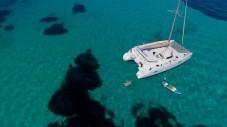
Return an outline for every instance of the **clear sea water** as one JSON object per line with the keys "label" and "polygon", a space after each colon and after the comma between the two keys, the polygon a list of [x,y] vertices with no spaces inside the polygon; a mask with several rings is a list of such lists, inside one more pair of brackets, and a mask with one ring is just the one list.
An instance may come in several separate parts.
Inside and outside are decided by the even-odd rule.
{"label": "clear sea water", "polygon": [[[48,102],[55,91],[59,88],[67,70],[69,64],[73,63],[73,59],[79,54],[90,48],[98,60],[101,66],[98,72],[103,82],[102,86],[91,92],[92,97],[100,102],[115,113],[116,117],[125,121],[125,127],[134,127],[134,120],[130,114],[132,105],[139,102],[147,103],[152,102],[159,104],[165,107],[176,116],[177,121],[187,126],[191,126],[197,124],[203,124],[209,127],[227,127],[227,111],[226,107],[227,103],[227,67],[227,49],[227,22],[215,19],[206,15],[195,9],[188,7],[185,41],[185,46],[193,52],[192,58],[184,64],[169,71],[147,78],[138,80],[135,75],[137,71],[137,65],[132,62],[123,62],[122,55],[132,47],[150,41],[154,41],[161,38],[167,39],[174,14],[167,11],[175,9],[177,0],[166,0],[162,1],[158,0],[108,0],[76,0],[28,0],[24,2],[18,0],[13,3],[1,6],[1,9],[9,9],[12,11],[10,15],[6,17],[6,21],[2,25],[12,25],[16,28],[11,31],[5,31],[1,26],[0,34],[0,127],[43,127],[48,125],[48,123],[62,119],[48,110]],[[62,23],[69,33],[57,36],[51,36],[43,35],[44,29],[50,26],[51,23],[43,23],[39,22],[40,19],[50,15],[56,16],[60,19],[56,23]],[[163,77],[167,77],[168,80],[182,91],[183,95],[177,95],[164,88],[161,83]],[[72,8],[75,3],[83,4],[88,12],[72,15]],[[178,17],[174,38],[180,42],[181,27],[183,16]],[[123,88],[123,83],[128,79],[133,80],[133,84],[127,88]],[[1,3],[6,3],[7,0],[0,0]]]}

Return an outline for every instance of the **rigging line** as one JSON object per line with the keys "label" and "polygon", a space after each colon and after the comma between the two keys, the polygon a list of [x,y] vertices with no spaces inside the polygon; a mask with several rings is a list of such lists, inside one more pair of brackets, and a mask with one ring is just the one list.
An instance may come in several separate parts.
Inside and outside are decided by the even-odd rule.
{"label": "rigging line", "polygon": [[183,27],[182,40],[182,45],[184,45],[184,37],[185,31],[184,33],[185,29],[186,20],[187,6],[187,1],[189,0],[186,0],[185,5],[185,9],[184,20]]}
{"label": "rigging line", "polygon": [[181,0],[179,0],[178,3],[177,7],[174,18],[172,25],[171,30],[168,41],[170,44],[170,42],[172,35],[175,24],[177,15],[178,15],[180,3]]}
{"label": "rigging line", "polygon": [[177,9],[176,8],[175,14],[172,25],[171,29],[168,40],[168,45],[165,49],[165,50],[162,51],[164,55],[165,53],[165,52],[170,46],[170,42],[174,28],[177,16],[179,15],[179,9],[181,0],[178,0]]}

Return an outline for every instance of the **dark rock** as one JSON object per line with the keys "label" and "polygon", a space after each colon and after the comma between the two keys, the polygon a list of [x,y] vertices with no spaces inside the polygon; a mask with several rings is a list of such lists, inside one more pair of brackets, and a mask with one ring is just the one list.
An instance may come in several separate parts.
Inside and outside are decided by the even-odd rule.
{"label": "dark rock", "polygon": [[9,15],[10,15],[11,11],[9,10],[0,10],[0,22],[4,22],[6,20],[5,17]]}
{"label": "dark rock", "polygon": [[4,30],[7,31],[12,31],[14,28],[14,26],[10,25],[6,25],[5,27],[4,25]]}
{"label": "dark rock", "polygon": [[97,73],[94,71],[85,70],[77,67],[71,67],[68,71],[65,78],[66,80],[64,81],[68,84],[66,85],[74,88],[77,89],[85,90],[84,89],[88,90],[92,90],[100,86],[101,86],[102,82],[99,77]]}
{"label": "dark rock", "polygon": [[66,30],[63,26],[63,24],[54,24],[48,28],[45,29],[44,34],[45,35],[59,35],[64,34],[68,32],[68,30]]}
{"label": "dark rock", "polygon": [[56,17],[48,16],[50,17],[47,17],[40,19],[40,22],[48,22],[46,23],[57,21],[59,19]]}
{"label": "dark rock", "polygon": [[[155,104],[155,105],[151,107],[147,107],[150,108],[145,110],[145,109],[143,104],[135,104],[133,108],[132,107],[132,112],[135,119],[136,117],[136,127],[154,127],[165,126],[172,127],[175,125],[171,125],[174,123],[170,123],[169,120],[170,119],[171,119],[176,123],[179,125],[181,125],[181,124],[177,122],[175,117],[170,113],[162,106]],[[145,111],[147,110],[148,110],[146,114]]]}
{"label": "dark rock", "polygon": [[140,103],[136,104],[138,103],[134,104],[134,105],[131,110],[131,112],[132,116],[136,118],[137,116],[138,111],[144,106],[142,103]]}
{"label": "dark rock", "polygon": [[74,63],[78,65],[80,67],[85,70],[96,70],[100,67],[99,66],[97,59],[92,55],[90,50],[86,51],[88,52],[79,55],[77,56],[79,57],[75,58]]}
{"label": "dark rock", "polygon": [[[71,65],[62,84],[60,89],[54,94],[49,102],[49,109],[56,114],[68,117],[63,123],[65,124],[53,123],[48,125],[51,127],[115,127],[114,123],[110,120],[114,117],[114,113],[108,110],[103,106],[97,101],[90,99],[88,91],[96,88],[102,84],[101,80],[100,80],[98,75],[95,70],[98,69],[99,65],[97,60],[91,53],[89,49],[87,52],[79,55],[75,58],[75,62],[78,66]],[[109,112],[111,119],[105,118],[105,112]],[[84,69],[85,66],[89,68]],[[84,63],[85,65],[80,65]]]}
{"label": "dark rock", "polygon": [[86,12],[86,10],[84,6],[84,5],[79,4],[75,4],[73,8],[72,9],[72,14],[82,13]]}
{"label": "dark rock", "polygon": [[106,110],[107,113],[110,117],[112,119],[115,117],[114,112],[110,110]]}
{"label": "dark rock", "polygon": [[62,125],[57,121],[49,124],[48,123],[48,127],[60,127]]}
{"label": "dark rock", "polygon": [[83,105],[87,105],[86,104],[89,99],[89,97],[87,91],[77,90],[66,87],[66,88],[61,89],[55,92],[55,94],[54,94],[49,102],[49,104],[48,108],[53,112],[56,114],[68,117],[68,116],[72,116],[78,113],[83,107]]}

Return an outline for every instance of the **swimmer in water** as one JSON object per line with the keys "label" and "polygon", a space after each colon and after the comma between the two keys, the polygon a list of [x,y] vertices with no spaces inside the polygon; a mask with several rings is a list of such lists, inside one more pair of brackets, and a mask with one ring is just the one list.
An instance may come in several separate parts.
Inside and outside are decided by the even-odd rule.
{"label": "swimmer in water", "polygon": [[131,80],[128,80],[124,83],[124,87],[127,87],[132,84],[132,81]]}

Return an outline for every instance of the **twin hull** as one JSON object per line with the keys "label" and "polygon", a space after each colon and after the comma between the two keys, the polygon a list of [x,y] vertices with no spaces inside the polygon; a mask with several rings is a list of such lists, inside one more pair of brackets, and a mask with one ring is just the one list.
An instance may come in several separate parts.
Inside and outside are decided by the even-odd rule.
{"label": "twin hull", "polygon": [[140,70],[136,73],[136,75],[138,79],[148,77],[153,75],[158,74],[162,72],[166,71],[175,67],[185,62],[191,58],[192,54],[193,53],[189,54],[184,58],[179,61],[175,61],[170,64],[157,68],[149,72],[148,71],[144,71],[139,65],[138,69]]}
{"label": "twin hull", "polygon": [[[157,74],[162,72],[173,68],[183,63],[191,58],[192,54],[193,53],[189,51],[183,47],[179,46],[179,44],[173,40],[171,40],[171,44],[174,45],[174,44],[185,50],[184,52],[177,52],[176,50],[174,55],[176,56],[180,56],[182,57],[177,57],[177,59],[157,59],[153,61],[150,61],[146,59],[144,55],[141,51],[137,52],[138,50],[138,46],[133,48],[122,56],[124,61],[133,60],[139,65],[138,69],[140,70],[136,73],[137,78],[143,78]],[[157,48],[158,49],[163,48],[163,44],[166,42],[164,41],[158,41],[160,42],[149,43],[151,44],[150,45],[154,45],[161,44],[162,46]],[[142,45],[145,46],[149,45],[149,44]],[[140,62],[144,60],[146,61],[144,62]],[[139,46],[140,48],[142,47],[140,46]],[[154,50],[150,51],[153,52],[153,51]],[[151,55],[150,53],[149,55]],[[157,66],[158,64],[158,68]],[[171,62],[168,62],[169,61]],[[150,68],[152,69],[149,69]]]}

